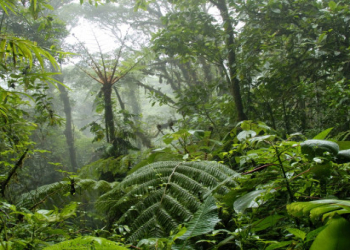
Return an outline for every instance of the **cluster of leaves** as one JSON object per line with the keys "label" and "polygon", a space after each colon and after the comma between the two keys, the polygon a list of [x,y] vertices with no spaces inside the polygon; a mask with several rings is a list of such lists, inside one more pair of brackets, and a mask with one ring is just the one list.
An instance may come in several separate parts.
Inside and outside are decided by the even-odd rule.
{"label": "cluster of leaves", "polygon": [[[282,139],[265,124],[246,121],[238,125],[232,132],[234,135],[231,149],[218,155],[225,162],[240,170],[241,174],[236,172],[224,178],[207,190],[203,190],[197,200],[201,201],[201,196],[207,199],[214,199],[216,209],[212,210],[211,221],[202,214],[208,209],[205,204],[207,200],[196,208],[192,203],[192,198],[186,196],[184,192],[197,193],[191,189],[190,178],[201,180],[200,186],[205,184],[205,176],[192,170],[185,175],[181,175],[183,166],[198,166],[202,171],[215,166],[213,162],[160,162],[143,167],[129,176],[111,191],[99,199],[98,204],[99,209],[107,209],[112,222],[117,221],[111,228],[128,223],[130,230],[128,240],[135,242],[139,239],[139,246],[149,250],[156,246],[160,249],[198,249],[198,247],[209,249],[218,249],[230,247],[234,249],[279,249],[289,247],[296,249],[333,249],[334,244],[343,244],[346,250],[345,234],[335,232],[348,231],[347,219],[338,216],[349,214],[348,201],[336,200],[322,200],[327,197],[346,198],[348,194],[348,185],[344,187],[348,174],[348,164],[337,164],[335,156],[326,151],[317,157],[311,158],[301,152],[300,145],[305,139],[301,134],[295,134],[286,139]],[[195,227],[195,236],[191,236],[197,213],[201,214],[206,226]],[[194,214],[189,213],[179,220],[185,223],[179,226],[179,222],[172,224],[180,218],[180,214],[189,211],[182,206],[187,206],[198,211]],[[319,140],[330,134],[331,128],[314,137]],[[323,171],[324,163],[330,161],[327,171]],[[319,239],[331,239],[327,244]],[[225,188],[224,192],[219,192],[219,188]],[[343,147],[346,143],[339,142]],[[130,222],[130,217],[136,218]],[[181,196],[177,195],[181,189]],[[140,240],[146,236],[149,238]],[[167,206],[168,201],[171,205]]]}
{"label": "cluster of leaves", "polygon": [[68,223],[68,219],[75,215],[78,204],[75,202],[70,203],[61,209],[56,208],[53,210],[46,210],[42,209],[32,212],[23,208],[16,208],[16,206],[2,202],[0,208],[1,232],[0,245],[1,249],[36,249],[45,247],[49,241],[61,241],[70,238]]}
{"label": "cluster of leaves", "polygon": [[[42,72],[48,62],[57,70],[58,65],[52,54],[56,49],[45,50],[33,42],[12,34],[2,34],[0,45],[0,65],[3,70],[0,76],[7,84],[8,88],[0,87],[0,147],[1,151],[0,180],[3,202],[0,208],[0,249],[64,249],[68,248],[123,249],[131,243],[142,249],[304,249],[349,249],[346,237],[350,230],[348,218],[349,202],[345,200],[349,194],[349,163],[340,163],[337,155],[320,147],[305,154],[299,145],[307,139],[301,134],[289,134],[296,129],[307,130],[335,122],[338,130],[349,120],[346,108],[348,87],[349,10],[347,2],[321,1],[208,1],[217,7],[224,21],[221,26],[207,8],[206,1],[169,1],[175,8],[162,18],[162,29],[153,36],[154,63],[158,66],[151,70],[162,82],[164,78],[176,94],[173,100],[154,88],[138,83],[154,93],[162,104],[172,104],[183,117],[178,129],[162,136],[162,147],[145,153],[142,160],[132,159],[131,155],[120,156],[128,151],[126,124],[133,126],[132,117],[125,108],[118,89],[111,86],[137,65],[139,61],[121,65],[122,74],[114,77],[121,54],[121,49],[115,61],[106,60],[101,51],[102,66],[88,54],[94,65],[93,69],[105,86],[110,85],[103,104],[100,98],[96,111],[105,111],[105,127],[93,122],[88,125],[97,142],[106,138],[111,145],[102,148],[103,158],[80,168],[79,176],[61,171],[68,179],[31,190],[14,199],[4,193],[13,172],[20,167],[23,159],[15,163],[20,154],[33,144],[30,138],[31,130],[44,124],[60,125],[61,121],[53,112],[52,103],[47,82],[58,83],[50,77],[54,74]],[[49,17],[43,15],[44,11],[53,9],[45,0],[21,1],[23,7],[16,1],[0,0],[0,5],[5,14],[15,13],[15,7],[21,13],[30,15],[41,30],[55,25]],[[272,128],[262,122],[242,121],[233,128],[231,124],[237,114],[232,111],[232,99],[240,91],[225,95],[233,81],[243,88],[243,98],[248,116],[268,121]],[[228,27],[230,21],[228,8],[245,24],[235,41]],[[122,110],[117,117],[124,122],[116,133],[111,93],[113,89],[116,93],[118,102]],[[139,0],[134,7],[147,10],[147,6],[154,6],[156,1]],[[329,128],[313,138],[322,141],[332,132]],[[36,103],[36,111],[33,115],[23,107]],[[342,149],[349,149],[349,143],[333,141]],[[47,44],[55,36],[48,32],[44,39]],[[109,74],[108,62],[112,63],[112,78]],[[55,207],[62,203],[67,204],[61,210]],[[282,127],[283,136],[275,129]],[[93,218],[88,226],[87,218]],[[102,1],[88,1],[96,4]],[[109,121],[106,108],[109,107]]]}

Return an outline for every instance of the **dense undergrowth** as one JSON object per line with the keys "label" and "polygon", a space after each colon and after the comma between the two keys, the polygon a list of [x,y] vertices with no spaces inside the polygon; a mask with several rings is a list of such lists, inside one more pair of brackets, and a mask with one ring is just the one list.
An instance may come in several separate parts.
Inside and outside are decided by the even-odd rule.
{"label": "dense undergrowth", "polygon": [[[350,229],[348,218],[350,212],[349,191],[349,163],[339,163],[338,150],[348,148],[349,142],[332,140],[329,136],[331,129],[326,130],[315,137],[317,144],[302,150],[300,145],[308,142],[302,134],[294,134],[284,139],[264,124],[245,121],[236,126],[223,141],[208,140],[209,131],[184,131],[166,135],[164,139],[169,146],[149,153],[145,159],[132,167],[124,169],[125,159],[106,159],[105,165],[99,161],[82,169],[77,174],[71,173],[66,180],[44,186],[16,198],[16,203],[10,204],[3,199],[1,206],[1,249],[76,249],[228,249],[334,249],[336,245],[348,250],[347,234]],[[127,176],[118,182],[97,181],[97,176],[118,168]],[[171,151],[173,147],[186,152],[180,161],[178,152]],[[330,141],[334,141],[337,149],[324,146]]]}
{"label": "dense undergrowth", "polygon": [[[348,250],[350,229],[349,173],[350,163],[349,71],[350,65],[350,10],[348,1],[308,0],[149,0],[79,0],[0,0],[0,250],[60,249],[198,249],[271,250],[275,249]],[[113,37],[105,50],[98,34],[93,34],[98,48],[97,52],[90,51],[91,47],[80,36],[69,33],[85,21],[110,33]],[[72,43],[67,43],[70,34],[76,40]]]}

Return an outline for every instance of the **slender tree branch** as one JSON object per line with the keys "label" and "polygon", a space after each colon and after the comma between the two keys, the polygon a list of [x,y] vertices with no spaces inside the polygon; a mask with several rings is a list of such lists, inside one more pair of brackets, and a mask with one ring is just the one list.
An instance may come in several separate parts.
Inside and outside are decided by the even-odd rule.
{"label": "slender tree branch", "polygon": [[165,98],[169,103],[170,101],[170,103],[175,105],[177,103],[174,101],[165,94],[158,90],[150,86],[146,85],[139,81],[136,81],[136,83],[137,85],[142,87],[161,96]]}
{"label": "slender tree branch", "polygon": [[28,150],[27,148],[24,153],[22,155],[18,161],[15,165],[14,168],[12,168],[8,175],[8,176],[1,184],[1,193],[2,197],[5,197],[5,190],[10,181],[18,169],[19,168],[23,165],[23,162],[27,154]]}
{"label": "slender tree branch", "polygon": [[122,110],[125,110],[125,105],[123,101],[122,100],[117,88],[115,87],[117,86],[113,86],[113,88],[115,92],[119,103]]}

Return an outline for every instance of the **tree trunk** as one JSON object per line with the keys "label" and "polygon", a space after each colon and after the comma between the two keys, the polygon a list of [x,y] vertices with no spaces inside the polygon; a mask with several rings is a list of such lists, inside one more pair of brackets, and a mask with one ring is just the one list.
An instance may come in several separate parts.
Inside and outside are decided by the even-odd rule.
{"label": "tree trunk", "polygon": [[124,102],[123,102],[116,86],[113,86],[114,89],[119,103],[121,110],[126,110]]}
{"label": "tree trunk", "polygon": [[[59,84],[57,84],[58,87],[60,91],[60,97],[63,103],[64,107],[64,111],[66,119],[64,135],[65,135],[69,153],[71,166],[73,171],[77,171],[78,170],[78,166],[76,156],[76,152],[74,144],[74,138],[72,124],[73,124],[72,119],[71,108],[68,93],[65,87]],[[61,75],[57,75],[56,78],[58,81],[63,82],[63,76]]]}
{"label": "tree trunk", "polygon": [[112,90],[113,84],[107,83],[105,83],[102,88],[103,96],[104,96],[105,110],[106,137],[107,141],[107,142],[112,144],[113,146],[112,150],[108,153],[112,156],[117,157],[124,154],[127,154],[128,150],[128,146],[130,143],[121,137],[117,137],[115,133],[114,119],[112,97]]}
{"label": "tree trunk", "polygon": [[111,96],[112,92],[112,84],[105,83],[102,88],[103,96],[104,96],[105,112],[106,135],[107,142],[112,144],[115,143],[115,135],[114,118],[112,106],[112,100]]}
{"label": "tree trunk", "polygon": [[238,121],[246,120],[248,119],[244,111],[239,83],[240,83],[236,76],[237,72],[236,61],[236,57],[234,47],[234,32],[231,19],[229,13],[227,6],[226,0],[217,0],[217,2],[211,1],[212,3],[216,5],[220,12],[220,14],[223,20],[225,33],[226,33],[226,47],[228,51],[228,65],[230,76],[230,91],[234,99],[236,111],[238,116]]}

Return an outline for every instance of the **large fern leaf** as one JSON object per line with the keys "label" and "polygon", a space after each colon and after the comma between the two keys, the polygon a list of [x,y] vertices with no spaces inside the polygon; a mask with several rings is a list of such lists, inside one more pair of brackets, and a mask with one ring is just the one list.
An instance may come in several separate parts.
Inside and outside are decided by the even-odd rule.
{"label": "large fern leaf", "polygon": [[111,223],[117,221],[118,224],[128,224],[132,232],[129,236],[128,240],[132,242],[142,238],[158,237],[167,236],[171,230],[175,230],[179,224],[190,220],[194,214],[201,206],[205,197],[214,190],[220,193],[225,193],[229,190],[228,186],[235,186],[234,177],[239,176],[236,172],[225,166],[216,162],[186,162],[169,161],[165,162],[158,162],[150,164],[139,169],[127,177],[117,186],[112,190],[99,198],[96,204],[97,208],[107,211]]}
{"label": "large fern leaf", "polygon": [[196,236],[202,235],[210,232],[215,229],[214,228],[215,226],[220,220],[218,216],[217,207],[215,201],[215,199],[211,196],[209,196],[202,205],[200,209],[195,213],[193,218],[187,224],[187,229],[186,233],[182,235],[179,239],[186,240]]}

